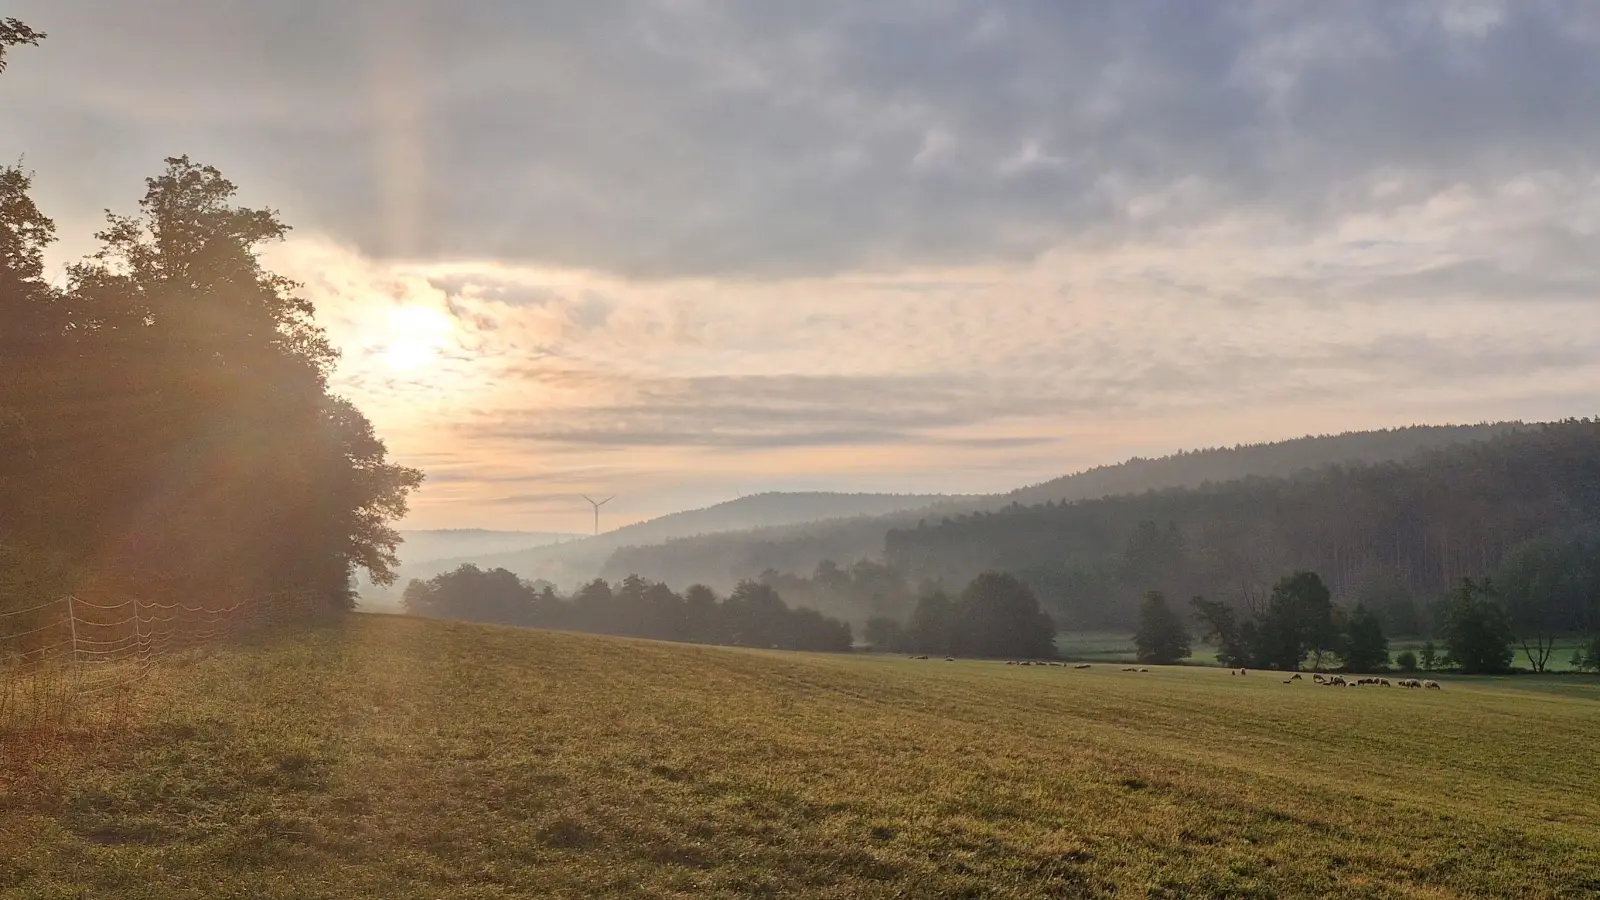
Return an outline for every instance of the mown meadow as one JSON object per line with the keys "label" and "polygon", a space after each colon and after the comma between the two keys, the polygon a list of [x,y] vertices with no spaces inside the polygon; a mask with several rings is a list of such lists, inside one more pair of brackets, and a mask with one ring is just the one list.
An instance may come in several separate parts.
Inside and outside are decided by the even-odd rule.
{"label": "mown meadow", "polygon": [[63,731],[6,735],[0,771],[0,897],[790,897],[1591,897],[1600,884],[1600,682],[1573,677],[1445,681],[1445,690],[1335,689],[1191,666],[1124,674],[1118,666],[1013,668],[995,662],[747,651],[357,614],[344,624],[168,661],[127,695],[101,699]]}

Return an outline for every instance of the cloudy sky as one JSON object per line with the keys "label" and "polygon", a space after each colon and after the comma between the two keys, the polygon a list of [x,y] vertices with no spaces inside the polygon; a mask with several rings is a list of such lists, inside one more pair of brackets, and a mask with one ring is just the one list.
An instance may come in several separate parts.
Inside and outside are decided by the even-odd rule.
{"label": "cloudy sky", "polygon": [[398,457],[430,474],[409,525],[583,530],[591,517],[578,493],[616,493],[613,524],[772,488],[970,492],[1008,488],[1133,455],[1367,427],[1600,414],[1600,5],[1588,0],[1261,2],[994,0],[727,0],[339,0],[9,0],[4,11],[51,35],[42,47],[17,50],[0,86],[0,160],[23,157],[63,235],[58,262],[88,252],[103,209],[130,210],[164,156],[188,153],[239,182],[244,203],[276,207],[295,230],[269,261],[304,286],[345,355],[339,386],[368,412]]}

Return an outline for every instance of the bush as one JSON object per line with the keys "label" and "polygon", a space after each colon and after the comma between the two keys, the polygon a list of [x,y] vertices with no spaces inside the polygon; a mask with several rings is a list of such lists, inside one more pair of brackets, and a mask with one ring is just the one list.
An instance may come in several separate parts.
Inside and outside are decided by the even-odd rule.
{"label": "bush", "polygon": [[1417,656],[1412,650],[1405,650],[1396,655],[1395,660],[1396,665],[1401,672],[1415,672],[1417,669]]}
{"label": "bush", "polygon": [[1589,640],[1586,645],[1575,650],[1571,658],[1572,667],[1576,670],[1582,672],[1593,672],[1600,673],[1600,634]]}

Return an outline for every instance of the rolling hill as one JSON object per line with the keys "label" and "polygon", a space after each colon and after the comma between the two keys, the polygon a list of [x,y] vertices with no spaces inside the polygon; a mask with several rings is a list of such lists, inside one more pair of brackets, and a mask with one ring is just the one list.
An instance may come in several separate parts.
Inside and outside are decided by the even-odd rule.
{"label": "rolling hill", "polygon": [[850,516],[872,516],[912,508],[955,508],[956,498],[939,495],[855,494],[818,492],[800,493],[772,492],[751,495],[705,508],[674,513],[593,536],[539,547],[526,547],[507,552],[474,552],[403,567],[402,579],[428,577],[469,562],[484,568],[505,568],[529,579],[543,579],[569,586],[594,577],[617,548],[730,531],[791,527],[804,523]]}
{"label": "rolling hill", "polygon": [[1157,459],[1133,459],[1116,465],[1099,467],[1003,494],[973,497],[881,516],[824,521],[795,527],[758,529],[679,539],[655,545],[620,546],[603,564],[602,573],[610,579],[632,573],[675,584],[701,582],[725,590],[739,579],[756,577],[766,569],[807,575],[825,558],[844,565],[862,558],[882,558],[886,535],[891,531],[917,528],[920,522],[936,523],[944,518],[1051,502],[1070,502],[1174,488],[1193,488],[1250,477],[1283,477],[1336,464],[1352,465],[1403,460],[1433,449],[1480,442],[1534,427],[1519,422],[1462,426],[1424,426],[1299,438],[1280,442],[1181,452]]}

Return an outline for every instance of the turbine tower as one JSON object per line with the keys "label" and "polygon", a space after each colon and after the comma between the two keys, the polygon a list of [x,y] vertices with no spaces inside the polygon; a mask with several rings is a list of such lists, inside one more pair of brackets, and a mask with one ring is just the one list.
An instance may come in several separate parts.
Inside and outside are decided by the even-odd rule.
{"label": "turbine tower", "polygon": [[586,495],[579,495],[592,504],[594,508],[594,533],[597,537],[599,533],[599,513],[600,507],[614,499],[615,496],[609,497],[604,500],[596,501],[590,498]]}

